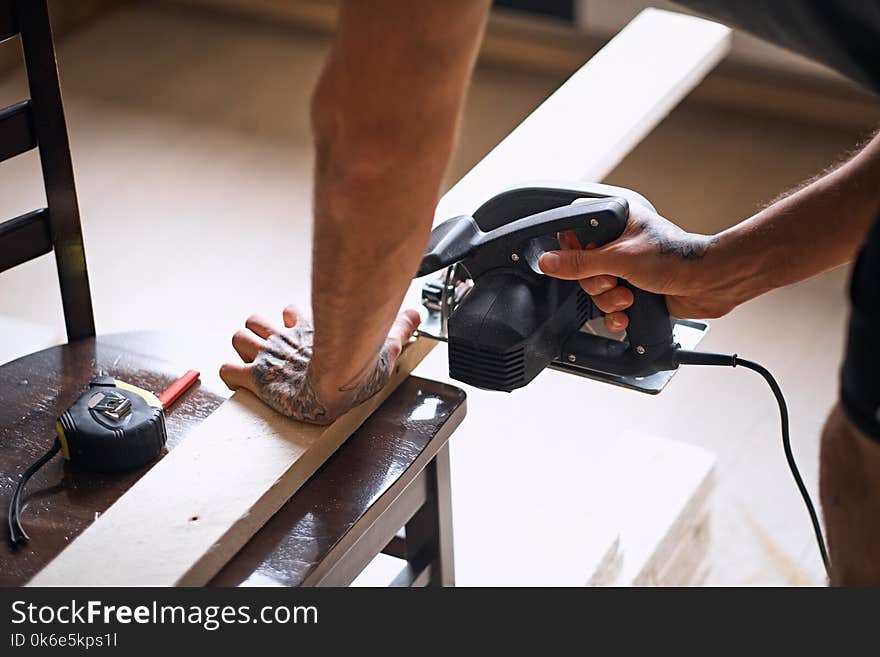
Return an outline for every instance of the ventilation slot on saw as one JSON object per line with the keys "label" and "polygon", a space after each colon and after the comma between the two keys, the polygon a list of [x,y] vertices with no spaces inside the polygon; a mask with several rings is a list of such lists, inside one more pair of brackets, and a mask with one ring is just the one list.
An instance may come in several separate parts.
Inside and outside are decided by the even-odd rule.
{"label": "ventilation slot on saw", "polygon": [[449,348],[449,359],[450,377],[481,388],[510,391],[525,384],[525,363],[524,352],[522,348],[505,353],[500,353],[477,349],[466,343],[450,339]]}
{"label": "ventilation slot on saw", "polygon": [[577,308],[578,328],[592,318],[593,303],[590,297],[583,290],[579,290],[577,298]]}

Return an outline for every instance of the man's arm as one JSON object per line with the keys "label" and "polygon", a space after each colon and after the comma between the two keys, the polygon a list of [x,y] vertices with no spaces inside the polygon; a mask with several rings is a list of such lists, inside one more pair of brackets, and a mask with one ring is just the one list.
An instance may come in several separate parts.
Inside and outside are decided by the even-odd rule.
{"label": "man's arm", "polygon": [[714,236],[689,233],[642,207],[633,207],[625,235],[609,245],[590,251],[561,251],[542,257],[541,266],[548,275],[577,280],[606,314],[606,323],[615,331],[626,327],[625,309],[632,303],[632,293],[616,283],[619,276],[637,287],[666,295],[670,312],[678,317],[707,318],[722,316],[740,304],[770,290],[787,285],[852,261],[880,207],[880,136],[876,136],[859,153],[839,167],[742,222]]}
{"label": "man's arm", "polygon": [[316,147],[315,228],[312,277],[312,303],[316,333],[312,369],[323,394],[332,396],[363,381],[374,368],[381,347],[416,269],[428,237],[443,177],[452,149],[457,125],[488,10],[489,2],[434,0],[413,3],[406,0],[371,1],[357,0],[343,4],[337,37],[317,89],[312,109]]}
{"label": "man's arm", "polygon": [[665,294],[671,313],[683,317],[716,317],[763,292],[795,282],[852,260],[863,246],[851,280],[851,308],[846,356],[842,370],[840,400],[829,416],[821,438],[820,489],[828,540],[831,585],[880,585],[880,531],[876,521],[880,508],[880,389],[876,377],[880,356],[876,346],[880,333],[880,139],[876,137],[860,153],[840,167],[717,236],[692,235],[643,208],[634,206],[623,238],[594,251],[563,251],[542,259],[541,267],[553,275],[578,280],[606,314],[608,328],[622,330],[626,325],[625,309],[633,302],[630,291],[616,284],[618,275],[645,289]]}
{"label": "man's arm", "polygon": [[232,340],[246,364],[224,366],[220,373],[230,387],[247,387],[282,414],[325,424],[378,391],[387,380],[403,345],[419,322],[415,311],[396,315],[426,244],[491,0],[347,0],[342,5],[336,36],[314,95],[311,110],[316,151],[312,283],[313,326],[288,308],[284,315],[285,330],[254,316]]}

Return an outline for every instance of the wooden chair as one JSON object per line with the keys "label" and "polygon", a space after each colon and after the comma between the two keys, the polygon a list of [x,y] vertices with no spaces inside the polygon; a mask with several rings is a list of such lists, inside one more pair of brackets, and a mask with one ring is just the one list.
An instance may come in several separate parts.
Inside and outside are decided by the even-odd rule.
{"label": "wooden chair", "polygon": [[[209,339],[152,333],[130,333],[96,337],[78,206],[46,0],[0,0],[0,41],[20,35],[31,98],[0,111],[0,162],[37,147],[41,161],[48,206],[0,223],[0,272],[54,250],[58,271],[68,343],[25,356],[0,367],[0,501],[4,514],[20,473],[52,444],[56,419],[98,374],[107,374],[151,390],[161,390],[187,368],[216,368],[220,344]],[[382,550],[406,561],[394,585],[452,585],[453,573],[448,438],[465,414],[464,393],[452,386],[410,377],[217,576],[212,584],[268,583],[288,585],[347,585]],[[114,477],[77,470],[56,457],[32,478],[25,500],[24,520],[32,539],[18,550],[6,545],[0,550],[0,585],[23,585],[105,510],[147,470]],[[184,439],[186,432],[216,409],[228,394],[199,386],[185,395],[166,415],[170,450]],[[424,399],[436,400],[426,415]],[[419,422],[404,421],[419,413]]]}

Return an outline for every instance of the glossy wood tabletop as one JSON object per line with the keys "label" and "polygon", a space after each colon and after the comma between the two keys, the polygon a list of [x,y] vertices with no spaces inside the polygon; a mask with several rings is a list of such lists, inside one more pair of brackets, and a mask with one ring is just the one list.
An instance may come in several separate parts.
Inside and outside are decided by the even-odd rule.
{"label": "glossy wood tabletop", "polygon": [[248,585],[296,586],[304,582],[321,563],[325,556],[367,512],[373,504],[385,507],[392,503],[398,479],[414,477],[407,468],[434,456],[464,417],[466,393],[450,385],[410,376],[339,450],[253,538],[217,576],[211,584],[219,586]]}
{"label": "glossy wood tabletop", "polygon": [[[367,509],[409,468],[440,431],[447,436],[464,414],[464,392],[453,387],[411,376],[268,524],[217,579],[218,584],[235,584],[250,580],[294,585],[300,582]],[[5,534],[7,507],[20,472],[52,446],[56,418],[80,396],[93,377],[103,373],[158,393],[188,368],[206,367],[204,344],[187,344],[194,338],[154,332],[103,336],[45,350],[0,366],[0,502]],[[5,538],[0,553],[0,585],[23,585],[150,468],[123,475],[107,475],[85,472],[56,457],[32,478],[24,496],[23,523],[32,540],[14,550]],[[188,392],[167,412],[168,448],[173,449],[195,425],[215,410],[229,393],[198,384]]]}

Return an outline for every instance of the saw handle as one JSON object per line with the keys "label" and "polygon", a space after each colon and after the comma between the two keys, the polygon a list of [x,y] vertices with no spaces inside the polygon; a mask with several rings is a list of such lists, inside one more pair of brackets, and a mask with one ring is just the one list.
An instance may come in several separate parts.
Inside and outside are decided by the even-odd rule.
{"label": "saw handle", "polygon": [[474,217],[464,215],[447,220],[433,230],[416,277],[424,276],[460,261],[467,263],[478,256],[485,267],[508,266],[512,258],[516,262],[524,255],[524,264],[529,266],[538,274],[537,260],[547,247],[545,240],[550,238],[554,240],[559,232],[573,230],[583,243],[605,243],[617,238],[624,230],[628,214],[628,205],[626,199],[615,197],[590,199],[578,204],[565,205],[526,216],[486,232],[481,230]]}
{"label": "saw handle", "polygon": [[[638,356],[655,354],[658,349],[664,350],[669,348],[672,343],[672,321],[668,311],[665,296],[643,290],[620,278],[620,284],[632,291],[634,300],[631,306],[625,310],[628,316],[627,341]],[[592,239],[590,245],[598,248],[616,240],[623,234],[629,216],[628,207],[624,222],[619,225],[619,231],[608,239]],[[589,237],[574,232],[582,245],[586,246]],[[607,232],[603,237],[608,237]]]}
{"label": "saw handle", "polygon": [[633,294],[634,300],[633,304],[624,311],[628,314],[627,340],[632,348],[638,349],[640,347],[647,352],[652,352],[659,348],[668,348],[672,343],[672,323],[664,296],[642,290],[621,279],[621,284],[630,289]]}
{"label": "saw handle", "polygon": [[482,245],[498,245],[505,250],[512,248],[522,248],[523,243],[536,239],[551,238],[555,241],[560,232],[573,231],[581,243],[606,243],[620,236],[624,231],[629,211],[628,203],[624,198],[613,197],[596,199],[584,199],[583,202],[551,209],[515,221],[487,233]]}

